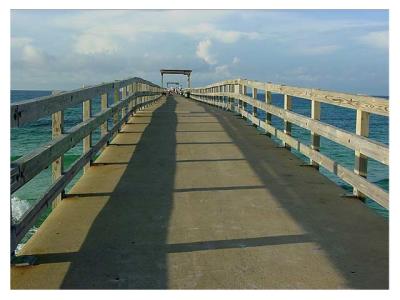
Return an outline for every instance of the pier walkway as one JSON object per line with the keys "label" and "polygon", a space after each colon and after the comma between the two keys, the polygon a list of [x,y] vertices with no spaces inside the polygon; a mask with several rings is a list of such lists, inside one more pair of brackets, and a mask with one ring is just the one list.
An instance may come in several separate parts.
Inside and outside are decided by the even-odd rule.
{"label": "pier walkway", "polygon": [[284,148],[279,146],[235,114],[194,100],[175,95],[161,98],[129,119],[119,132],[23,248],[21,255],[36,255],[36,265],[25,267],[11,267],[11,287],[15,289],[115,289],[235,289],[350,288],[381,289],[388,288],[388,221],[375,213],[358,200],[342,197],[345,191],[312,168],[302,166],[302,161]]}

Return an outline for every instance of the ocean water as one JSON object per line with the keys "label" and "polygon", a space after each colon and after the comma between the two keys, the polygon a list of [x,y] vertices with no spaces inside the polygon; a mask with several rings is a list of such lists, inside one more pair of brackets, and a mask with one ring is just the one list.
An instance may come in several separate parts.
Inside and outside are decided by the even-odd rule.
{"label": "ocean water", "polygon": [[[15,160],[51,140],[51,115],[25,126],[11,129],[11,161]],[[51,183],[51,167],[44,170],[27,184],[11,195],[11,204],[13,221],[19,220],[27,210],[35,204],[46,191]],[[326,104],[321,104],[321,121],[333,125],[351,132],[355,132],[355,111]],[[321,138],[321,152],[331,158],[350,169],[354,168],[354,151],[326,139]],[[388,167],[374,160],[370,159],[368,163],[368,179],[388,191],[389,185]],[[389,144],[388,133],[388,118],[372,115],[370,121],[370,138],[386,144]],[[29,99],[50,95],[52,91],[11,90],[11,103]],[[67,109],[64,116],[65,131],[82,121],[82,104],[75,107]],[[310,116],[311,107],[310,101],[294,97],[292,104],[293,111],[306,116]],[[64,154],[64,165],[66,169],[82,155],[82,142]],[[292,124],[292,135],[309,146],[311,137],[308,131]],[[350,192],[352,191],[352,187],[321,167],[320,172]],[[388,218],[388,211],[368,198],[366,204],[380,215]],[[38,221],[22,242],[24,243],[44,220],[50,211],[50,208]],[[273,94],[272,99],[273,104],[283,108],[283,95]],[[92,100],[93,113],[100,112],[100,97]],[[283,130],[283,121],[276,117],[272,117],[272,124],[278,128]],[[67,193],[83,173],[79,172],[66,188]],[[100,134],[99,129],[93,133],[93,143],[99,140]],[[290,150],[296,155],[308,162],[307,158],[295,150]],[[258,117],[265,120],[265,112],[258,110]],[[108,102],[113,103],[113,97],[109,94]],[[260,93],[257,98],[264,99],[264,95]],[[252,107],[248,105],[246,109],[251,113]]]}

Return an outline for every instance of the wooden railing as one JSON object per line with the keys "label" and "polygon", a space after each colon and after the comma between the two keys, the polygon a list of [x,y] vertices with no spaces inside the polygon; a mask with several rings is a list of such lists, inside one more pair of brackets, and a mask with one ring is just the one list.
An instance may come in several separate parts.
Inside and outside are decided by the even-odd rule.
{"label": "wooden railing", "polygon": [[[17,223],[11,223],[11,252],[13,253],[17,245],[45,209],[51,205],[55,206],[62,198],[64,189],[83,167],[84,173],[97,153],[102,150],[134,112],[158,99],[163,91],[161,87],[143,79],[135,77],[129,79],[101,84],[55,95],[18,102],[11,105],[11,127],[19,127],[47,116],[52,116],[52,140],[45,145],[41,146],[11,163],[11,194],[23,186],[46,168],[52,165],[52,173],[53,183],[35,205],[25,213]],[[82,122],[68,130],[64,130],[64,110],[82,104],[83,108]],[[83,140],[83,154],[65,171],[63,165],[63,154]],[[101,111],[93,116],[92,109],[92,98],[100,96]],[[100,127],[101,132],[100,139],[96,144],[92,145],[92,132]],[[108,106],[108,97],[111,93],[113,97],[113,104]],[[108,128],[108,119],[113,119],[112,127]]]}
{"label": "wooden railing", "polygon": [[[362,198],[369,197],[387,209],[389,205],[389,197],[388,193],[376,185],[367,180],[367,167],[368,157],[386,165],[389,163],[389,149],[387,145],[368,138],[369,130],[369,114],[375,114],[389,117],[389,101],[381,98],[349,94],[288,86],[242,79],[235,79],[216,83],[200,88],[186,90],[187,94],[193,99],[239,113],[256,125],[264,129],[269,136],[273,135],[282,141],[286,147],[295,149],[310,159],[310,165],[317,168],[321,166],[333,173],[352,186],[354,196]],[[320,121],[321,107],[320,102],[356,110],[356,134]],[[355,156],[354,170],[350,170],[320,152],[320,135],[334,142],[354,150]],[[292,103],[292,97],[298,97],[311,101],[311,118],[291,111]],[[310,131],[311,135],[310,145],[305,144],[291,136],[291,123]],[[283,108],[272,105],[272,93],[282,94],[284,98]],[[271,125],[271,115],[273,115],[284,120],[284,131],[280,130]],[[265,110],[266,115],[266,121],[257,118],[257,109]],[[262,89],[266,95],[264,101],[257,100],[257,92]],[[244,108],[245,103],[253,106],[253,113],[248,113]],[[247,96],[247,88],[252,88],[252,96]],[[238,105],[234,104],[237,99]]]}

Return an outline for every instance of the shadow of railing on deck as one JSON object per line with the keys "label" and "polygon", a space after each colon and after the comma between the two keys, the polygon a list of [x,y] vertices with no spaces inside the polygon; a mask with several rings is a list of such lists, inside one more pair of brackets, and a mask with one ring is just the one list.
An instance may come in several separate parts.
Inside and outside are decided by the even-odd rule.
{"label": "shadow of railing on deck", "polygon": [[[177,118],[175,113],[176,101],[170,96],[164,103],[153,112],[153,117],[144,131],[124,172],[106,204],[94,221],[80,250],[79,255],[71,256],[70,266],[62,284],[62,288],[92,288],[99,289],[132,288],[143,289],[167,287],[166,255],[163,249],[166,242],[168,226],[172,205],[172,193],[174,184],[176,147],[176,136]],[[164,114],[163,118],[154,118],[158,113],[169,112]]]}

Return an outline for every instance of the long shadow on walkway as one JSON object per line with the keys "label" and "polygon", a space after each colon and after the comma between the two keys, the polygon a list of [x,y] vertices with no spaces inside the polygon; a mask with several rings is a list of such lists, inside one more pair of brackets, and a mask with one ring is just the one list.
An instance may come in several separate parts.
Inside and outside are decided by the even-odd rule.
{"label": "long shadow on walkway", "polygon": [[[195,101],[207,112],[216,117],[235,145],[239,147],[245,158],[259,178],[275,199],[307,233],[311,239],[319,244],[320,249],[328,258],[332,264],[346,279],[348,288],[375,289],[383,289],[388,288],[388,221],[366,208],[360,201],[341,197],[344,191],[321,174],[315,174],[316,170],[301,166],[303,162],[285,149],[277,147],[273,142],[232,112],[227,112],[203,103]],[[248,130],[236,130],[245,126]]]}
{"label": "long shadow on walkway", "polygon": [[[105,206],[94,221],[80,250],[69,257],[70,266],[62,284],[62,288],[87,288],[104,289],[127,288],[146,289],[167,287],[166,260],[165,248],[169,218],[171,211],[175,170],[176,136],[177,118],[175,113],[176,101],[170,96],[166,102],[153,112],[153,117],[150,123],[145,129],[123,174]],[[159,113],[164,113],[162,118],[154,117]],[[96,201],[90,198],[86,201]]]}

